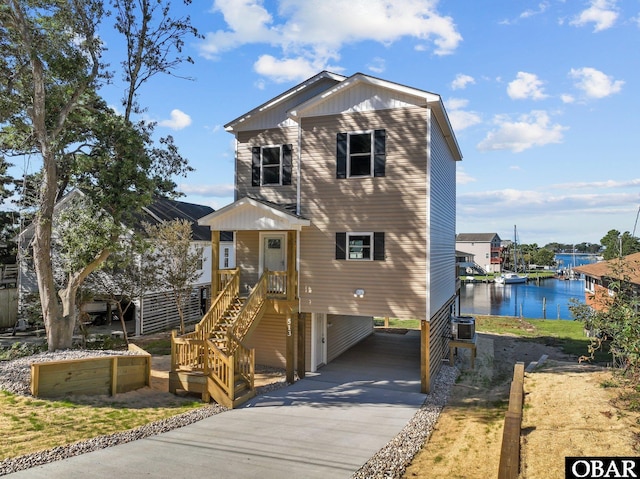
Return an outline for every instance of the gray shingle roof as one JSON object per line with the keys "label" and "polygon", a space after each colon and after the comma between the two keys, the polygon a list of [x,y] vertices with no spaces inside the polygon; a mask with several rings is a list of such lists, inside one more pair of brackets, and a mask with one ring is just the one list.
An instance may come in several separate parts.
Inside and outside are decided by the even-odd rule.
{"label": "gray shingle roof", "polygon": [[491,242],[497,235],[499,240],[500,240],[499,236],[495,233],[461,233],[456,236],[456,242]]}

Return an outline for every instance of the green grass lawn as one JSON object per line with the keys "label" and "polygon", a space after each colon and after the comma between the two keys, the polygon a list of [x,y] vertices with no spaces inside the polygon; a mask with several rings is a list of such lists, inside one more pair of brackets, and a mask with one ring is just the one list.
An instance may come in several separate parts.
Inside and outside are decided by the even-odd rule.
{"label": "green grass lawn", "polygon": [[151,422],[164,419],[205,405],[199,401],[186,401],[177,397],[168,399],[162,407],[135,407],[129,408],[116,404],[105,403],[100,405],[82,403],[71,399],[63,400],[52,400],[21,396],[0,390],[0,430],[4,439],[0,442],[0,460],[72,443],[105,434],[110,434],[135,428]]}
{"label": "green grass lawn", "polygon": [[[579,357],[588,355],[588,347],[591,340],[585,335],[582,323],[575,321],[565,320],[521,319],[516,317],[494,316],[476,316],[476,331],[481,332],[499,334],[509,334],[517,336],[521,339],[534,341],[557,347],[567,354]],[[413,329],[420,329],[420,320],[405,320],[394,318],[389,318],[389,328]],[[612,362],[610,353],[597,351],[593,362],[602,363]],[[374,326],[379,327],[384,327],[384,318],[374,318]]]}

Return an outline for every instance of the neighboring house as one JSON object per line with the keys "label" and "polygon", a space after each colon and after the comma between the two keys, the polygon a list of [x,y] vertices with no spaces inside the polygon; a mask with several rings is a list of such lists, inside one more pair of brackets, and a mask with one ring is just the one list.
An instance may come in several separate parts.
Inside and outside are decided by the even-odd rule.
{"label": "neighboring house", "polygon": [[585,303],[589,306],[596,310],[601,310],[606,309],[609,298],[616,293],[610,288],[611,282],[619,282],[621,277],[628,284],[630,284],[635,293],[640,295],[640,252],[625,256],[621,259],[615,259],[574,267],[572,271],[585,275]]}
{"label": "neighboring house", "polygon": [[495,233],[461,233],[456,236],[456,249],[466,252],[474,256],[474,261],[487,272],[494,273],[502,273],[502,250],[500,237]]}
{"label": "neighboring house", "polygon": [[458,278],[459,277],[478,275],[485,275],[487,274],[486,270],[476,263],[475,260],[474,255],[466,252],[456,250],[456,265]]}
{"label": "neighboring house", "polygon": [[[231,406],[236,405],[232,382],[211,371],[207,386],[197,386],[194,375],[201,339],[214,338],[207,350],[216,358],[211,364],[233,363],[243,367],[235,355],[240,350],[246,359],[254,348],[256,363],[286,367],[288,380],[321,367],[373,332],[373,317],[392,317],[421,320],[422,357],[414,359],[422,365],[422,390],[427,393],[446,353],[458,285],[455,271],[456,163],[462,157],[440,95],[361,74],[349,77],[322,72],[225,125],[236,138],[235,202],[199,220],[213,230],[213,251],[217,251],[215,231],[235,231],[237,276],[212,271],[212,285],[226,305],[238,301],[240,312],[230,314],[234,326],[220,327],[223,305],[206,315],[195,334],[174,340],[175,361],[169,389],[190,388]],[[244,373],[251,389],[249,370]],[[236,298],[251,294],[245,302]]]}
{"label": "neighboring house", "polygon": [[[212,259],[211,248],[211,234],[208,228],[197,224],[197,219],[214,211],[211,207],[162,198],[157,198],[154,203],[145,208],[137,217],[137,224],[126,225],[133,230],[141,230],[143,223],[155,224],[176,219],[188,220],[192,226],[192,242],[194,247],[199,246],[203,248],[202,273],[197,283],[193,285],[193,292],[185,313],[186,323],[191,324],[198,322],[210,303],[211,263]],[[180,322],[174,301],[160,290],[146,293],[143,298],[135,298],[133,302],[133,310],[128,311],[127,318],[135,318],[135,335],[147,334],[178,326]],[[30,243],[34,233],[34,228],[31,224],[19,235],[19,243],[21,251],[20,270],[18,281],[20,293],[20,302],[24,304],[27,294],[38,292],[33,262],[30,252]],[[108,316],[112,306],[105,300],[93,302],[84,306],[83,310],[90,314]],[[56,203],[54,215],[67,207],[75,196],[84,194],[75,188]],[[220,244],[233,245],[232,233],[220,234],[228,241]]]}

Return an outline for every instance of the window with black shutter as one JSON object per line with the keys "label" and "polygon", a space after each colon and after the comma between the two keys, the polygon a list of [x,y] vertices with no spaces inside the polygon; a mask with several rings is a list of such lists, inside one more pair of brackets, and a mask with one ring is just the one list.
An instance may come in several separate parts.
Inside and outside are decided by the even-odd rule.
{"label": "window with black shutter", "polygon": [[252,147],[252,186],[268,186],[291,185],[292,169],[292,144]]}
{"label": "window with black shutter", "polygon": [[385,243],[384,232],[362,233],[338,232],[336,235],[336,252],[335,259],[340,260],[363,261],[385,261]]}
{"label": "window with black shutter", "polygon": [[336,151],[336,177],[339,179],[355,177],[381,177],[386,175],[386,130],[380,129],[371,131],[358,132],[338,133],[336,140],[337,144]]}

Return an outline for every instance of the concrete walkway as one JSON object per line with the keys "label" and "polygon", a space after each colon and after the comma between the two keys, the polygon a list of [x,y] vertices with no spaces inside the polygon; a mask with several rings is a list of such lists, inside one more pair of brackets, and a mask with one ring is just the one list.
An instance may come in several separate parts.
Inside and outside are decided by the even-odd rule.
{"label": "concrete walkway", "polygon": [[289,387],[257,397],[242,408],[226,412],[170,432],[52,463],[13,474],[8,477],[41,478],[50,479],[76,477],[89,478],[180,478],[184,477],[281,479],[286,477],[305,478],[348,478],[396,435],[414,415],[427,397],[420,392],[419,350],[421,333],[413,331],[405,335],[376,333],[320,370]]}

